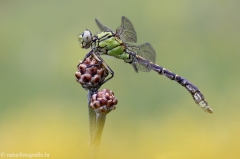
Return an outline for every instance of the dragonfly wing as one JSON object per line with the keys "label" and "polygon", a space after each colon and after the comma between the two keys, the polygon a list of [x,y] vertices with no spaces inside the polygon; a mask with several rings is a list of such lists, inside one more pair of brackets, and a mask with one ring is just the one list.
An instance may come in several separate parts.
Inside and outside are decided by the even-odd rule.
{"label": "dragonfly wing", "polygon": [[131,63],[136,73],[137,72],[138,74],[138,71],[147,72],[148,72],[152,69],[151,68],[147,66],[149,66],[149,61],[142,58],[138,56],[134,57],[133,56],[133,60],[132,63]]}
{"label": "dragonfly wing", "polygon": [[145,44],[139,45],[139,49],[140,48],[138,52],[137,51],[137,55],[141,56],[141,57],[150,61],[153,63],[155,63],[156,59],[156,53],[154,49],[151,45],[152,44],[146,43]]}
{"label": "dragonfly wing", "polygon": [[137,41],[137,37],[136,32],[131,21],[124,16],[122,16],[122,19],[121,26],[117,28],[116,33],[119,38],[120,36],[120,39],[124,42],[132,42],[136,43]]}
{"label": "dragonfly wing", "polygon": [[151,69],[140,63],[137,63],[136,66],[139,72],[140,71],[145,72],[149,72]]}
{"label": "dragonfly wing", "polygon": [[100,30],[104,32],[114,32],[112,30],[105,26],[97,19],[95,19],[95,21]]}
{"label": "dragonfly wing", "polygon": [[127,45],[127,50],[131,52],[136,54],[136,55],[140,56],[145,59],[153,63],[155,63],[156,59],[156,53],[154,49],[150,43],[145,43],[138,46],[129,44],[125,44]]}
{"label": "dragonfly wing", "polygon": [[156,59],[156,53],[153,47],[148,43],[147,43],[137,46],[129,44],[127,44],[127,50],[131,52],[131,53],[135,53],[137,56],[134,60],[136,67],[139,71],[146,72],[150,71],[151,69],[148,64],[150,62],[155,63]]}

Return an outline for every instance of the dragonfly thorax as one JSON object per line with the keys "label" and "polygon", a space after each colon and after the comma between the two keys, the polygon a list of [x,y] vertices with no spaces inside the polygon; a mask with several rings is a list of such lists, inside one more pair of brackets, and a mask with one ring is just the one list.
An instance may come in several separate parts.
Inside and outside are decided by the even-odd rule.
{"label": "dragonfly thorax", "polygon": [[90,31],[86,30],[81,34],[79,34],[78,39],[79,42],[81,47],[87,49],[91,46],[92,40],[92,33]]}

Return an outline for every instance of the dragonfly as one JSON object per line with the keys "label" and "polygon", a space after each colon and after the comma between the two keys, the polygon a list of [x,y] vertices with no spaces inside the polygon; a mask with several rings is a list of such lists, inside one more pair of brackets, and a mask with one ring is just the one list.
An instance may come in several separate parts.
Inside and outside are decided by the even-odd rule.
{"label": "dragonfly", "polygon": [[78,35],[78,39],[80,46],[84,49],[91,49],[90,53],[87,53],[84,59],[92,55],[96,56],[99,60],[103,62],[104,66],[108,69],[111,75],[105,82],[109,80],[114,76],[114,72],[112,70],[103,60],[99,55],[106,55],[111,56],[124,61],[124,62],[132,65],[136,73],[140,72],[148,72],[152,70],[156,72],[160,75],[164,76],[171,80],[175,81],[179,84],[183,86],[191,95],[195,102],[197,104],[205,111],[209,113],[213,113],[213,109],[209,105],[205,98],[199,89],[188,80],[170,71],[161,66],[160,66],[155,63],[156,59],[156,53],[154,49],[150,43],[146,43],[139,45],[132,44],[137,42],[137,35],[133,25],[131,21],[126,17],[122,15],[121,24],[116,30],[116,33],[104,25],[96,18],[95,21],[101,32],[94,35],[87,29],[82,33]]}

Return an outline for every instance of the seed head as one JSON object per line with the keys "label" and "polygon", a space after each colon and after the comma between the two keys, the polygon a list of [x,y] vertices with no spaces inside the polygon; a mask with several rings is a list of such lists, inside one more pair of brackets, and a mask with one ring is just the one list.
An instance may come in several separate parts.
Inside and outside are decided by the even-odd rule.
{"label": "seed head", "polygon": [[115,98],[114,93],[110,90],[106,89],[102,89],[104,90],[98,91],[98,93],[92,95],[90,106],[93,109],[97,112],[100,113],[106,113],[106,114],[115,109],[116,109],[116,106],[118,102],[117,98]]}
{"label": "seed head", "polygon": [[98,89],[104,81],[107,76],[108,76],[108,72],[102,64],[101,62],[94,58],[94,56],[91,56],[87,58],[86,59],[84,62],[80,61],[77,67],[78,70],[77,71],[75,74],[76,77],[76,81],[79,82],[82,86],[84,88],[88,90],[95,88],[97,88]]}

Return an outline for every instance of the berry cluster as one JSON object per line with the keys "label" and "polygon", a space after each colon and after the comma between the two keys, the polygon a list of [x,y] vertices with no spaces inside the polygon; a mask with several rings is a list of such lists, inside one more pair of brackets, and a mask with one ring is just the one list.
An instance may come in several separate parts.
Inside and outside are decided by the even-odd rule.
{"label": "berry cluster", "polygon": [[78,70],[75,74],[76,78],[76,81],[80,83],[82,86],[84,88],[88,90],[92,89],[93,88],[99,88],[104,81],[107,76],[108,76],[108,72],[102,64],[102,63],[97,60],[92,56],[89,57],[83,62],[80,61],[79,65],[77,66]]}
{"label": "berry cluster", "polygon": [[115,106],[118,102],[117,98],[114,97],[114,93],[110,90],[106,89],[104,89],[98,92],[98,93],[93,95],[91,99],[90,107],[96,111],[106,113],[108,113],[113,110],[117,108]]}
{"label": "berry cluster", "polygon": [[118,100],[114,97],[114,93],[111,90],[105,89],[98,91],[98,88],[101,86],[108,75],[108,71],[101,62],[96,59],[93,55],[91,55],[82,62],[81,60],[77,67],[78,69],[79,70],[75,73],[76,79],[76,81],[80,83],[84,89],[89,90],[94,90],[95,94],[92,95],[90,103],[90,107],[98,113],[106,113],[106,114],[115,109],[116,109],[115,105],[117,104]]}

